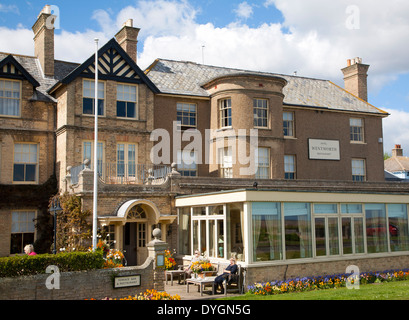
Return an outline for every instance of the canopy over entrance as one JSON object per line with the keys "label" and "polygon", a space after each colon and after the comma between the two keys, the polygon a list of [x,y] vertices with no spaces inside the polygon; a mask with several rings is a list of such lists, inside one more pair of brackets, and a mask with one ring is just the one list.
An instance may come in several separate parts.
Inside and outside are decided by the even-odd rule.
{"label": "canopy over entrance", "polygon": [[99,217],[98,219],[103,226],[108,225],[111,223],[122,223],[124,226],[127,221],[135,219],[134,212],[132,209],[136,206],[141,206],[146,213],[148,219],[151,224],[157,224],[162,222],[171,223],[176,219],[177,215],[171,215],[161,214],[157,207],[152,201],[144,199],[132,199],[134,200],[129,200],[121,204],[116,211],[116,215]]}

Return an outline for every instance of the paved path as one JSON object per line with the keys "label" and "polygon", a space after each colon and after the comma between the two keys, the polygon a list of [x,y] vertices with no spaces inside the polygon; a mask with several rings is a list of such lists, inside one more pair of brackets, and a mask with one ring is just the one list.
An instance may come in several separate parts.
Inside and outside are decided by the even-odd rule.
{"label": "paved path", "polygon": [[[207,300],[212,299],[223,298],[226,296],[223,294],[219,294],[211,295],[211,287],[206,287],[206,289],[203,293],[203,297],[198,290],[198,286],[190,284],[189,287],[189,293],[186,292],[186,286],[182,281],[179,285],[177,280],[173,282],[173,286],[170,285],[170,281],[168,281],[168,284],[165,283],[165,291],[171,295],[178,294],[181,298],[181,300]],[[227,297],[237,296],[239,294],[233,293],[227,293]]]}

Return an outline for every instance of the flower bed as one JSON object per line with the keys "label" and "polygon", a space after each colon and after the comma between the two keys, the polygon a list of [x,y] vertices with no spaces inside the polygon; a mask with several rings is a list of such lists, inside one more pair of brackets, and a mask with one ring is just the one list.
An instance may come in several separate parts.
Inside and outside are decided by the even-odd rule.
{"label": "flower bed", "polygon": [[[310,290],[316,290],[343,287],[350,281],[349,283],[353,284],[354,279],[350,278],[351,274],[338,274],[336,275],[332,275],[313,277],[308,277],[291,279],[284,281],[274,281],[262,283],[255,283],[254,285],[248,286],[248,293],[258,295],[271,295],[292,292],[300,292]],[[379,283],[383,282],[392,281],[409,280],[409,269],[402,270],[391,270],[380,272],[364,272],[360,274],[359,280],[361,284]]]}
{"label": "flower bed", "polygon": [[[154,289],[149,290],[148,288],[144,293],[140,293],[139,295],[125,297],[120,299],[105,298],[102,300],[181,300],[180,296],[176,294],[177,295],[171,296],[169,293],[165,292],[159,292]],[[94,300],[96,299],[92,299],[90,300]]]}

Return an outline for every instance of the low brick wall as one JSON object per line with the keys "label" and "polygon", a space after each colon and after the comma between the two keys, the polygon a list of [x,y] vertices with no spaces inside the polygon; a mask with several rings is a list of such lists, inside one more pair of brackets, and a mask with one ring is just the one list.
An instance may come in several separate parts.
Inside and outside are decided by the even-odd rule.
{"label": "low brick wall", "polygon": [[318,276],[338,274],[345,274],[348,266],[353,265],[357,266],[360,272],[381,271],[396,269],[405,269],[409,268],[409,255],[404,255],[400,256],[394,256],[370,258],[350,259],[344,259],[336,261],[316,261],[309,263],[299,263],[270,266],[265,264],[258,266],[251,266],[247,267],[245,289],[249,285],[256,283],[254,282],[279,281],[300,277]]}
{"label": "low brick wall", "polygon": [[[8,278],[0,278],[0,300],[69,300],[102,299],[106,297],[113,298],[122,298],[130,296],[134,296],[148,289],[164,290],[164,270],[154,270],[154,258],[148,258],[143,265],[139,266],[76,272],[64,272],[60,273],[59,289],[48,289],[46,284],[47,278],[54,275],[54,273],[29,276]],[[141,285],[136,287],[114,288],[114,277],[135,275],[140,274]],[[51,284],[55,284],[54,280]]]}

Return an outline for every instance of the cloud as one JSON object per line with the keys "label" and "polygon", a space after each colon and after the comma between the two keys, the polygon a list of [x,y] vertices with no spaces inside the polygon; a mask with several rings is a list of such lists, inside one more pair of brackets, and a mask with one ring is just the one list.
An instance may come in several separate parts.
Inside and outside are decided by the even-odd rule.
{"label": "cloud", "polygon": [[15,5],[5,5],[0,3],[0,12],[6,13],[11,12],[11,13],[20,14],[20,12],[17,6]]}
{"label": "cloud", "polygon": [[238,7],[234,11],[239,18],[242,19],[247,19],[251,17],[253,13],[253,9],[251,5],[250,6],[247,2],[243,2],[238,5]]}
{"label": "cloud", "polygon": [[409,156],[409,112],[403,110],[387,109],[382,109],[387,112],[391,115],[383,119],[383,133],[384,147],[384,151],[390,154],[392,149],[394,148],[395,144],[400,144],[402,147],[404,152],[404,156]]}
{"label": "cloud", "polygon": [[0,42],[1,44],[0,51],[9,53],[13,53],[25,55],[34,55],[33,38],[33,34],[32,30],[23,28],[20,24],[16,29],[11,29],[4,27],[0,27]]}

